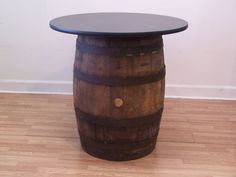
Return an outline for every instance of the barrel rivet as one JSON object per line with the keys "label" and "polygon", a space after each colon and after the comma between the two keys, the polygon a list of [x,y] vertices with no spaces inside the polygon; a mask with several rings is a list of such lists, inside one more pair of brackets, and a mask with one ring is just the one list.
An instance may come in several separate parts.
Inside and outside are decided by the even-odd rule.
{"label": "barrel rivet", "polygon": [[126,54],[127,57],[132,57],[134,55],[132,54]]}
{"label": "barrel rivet", "polygon": [[152,54],[154,54],[158,53],[158,51],[152,51]]}
{"label": "barrel rivet", "polygon": [[144,53],[139,53],[140,56],[144,56],[146,54]]}

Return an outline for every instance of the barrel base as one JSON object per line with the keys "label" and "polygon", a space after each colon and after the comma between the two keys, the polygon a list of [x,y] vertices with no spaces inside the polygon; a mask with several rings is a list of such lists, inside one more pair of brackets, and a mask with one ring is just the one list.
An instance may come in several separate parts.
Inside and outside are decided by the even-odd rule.
{"label": "barrel base", "polygon": [[99,142],[86,138],[81,135],[80,134],[80,139],[83,150],[89,154],[95,157],[102,159],[113,161],[123,161],[134,160],[145,156],[149,154],[155,149],[156,143],[156,138],[151,139],[147,141],[129,144],[110,144]]}

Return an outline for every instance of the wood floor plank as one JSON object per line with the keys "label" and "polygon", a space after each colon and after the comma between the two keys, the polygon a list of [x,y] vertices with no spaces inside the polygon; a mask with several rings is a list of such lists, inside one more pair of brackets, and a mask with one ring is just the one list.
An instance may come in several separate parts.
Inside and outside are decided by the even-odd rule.
{"label": "wood floor plank", "polygon": [[14,94],[5,94],[0,94],[0,177],[99,177],[177,177],[236,177],[236,101],[204,100],[176,99],[166,99],[165,104],[165,108],[162,119],[160,133],[158,139],[157,146],[153,153],[141,159],[124,162],[114,162],[97,159],[85,153],[82,149],[79,140],[73,106],[72,96],[54,95]]}

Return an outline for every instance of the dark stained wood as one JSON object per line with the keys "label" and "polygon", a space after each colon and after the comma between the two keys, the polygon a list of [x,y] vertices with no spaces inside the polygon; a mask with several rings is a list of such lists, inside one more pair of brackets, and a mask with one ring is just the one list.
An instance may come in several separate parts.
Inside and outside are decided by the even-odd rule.
{"label": "dark stained wood", "polygon": [[[139,158],[148,154],[155,148],[156,140],[158,134],[163,107],[165,84],[165,79],[162,72],[165,68],[161,36],[151,37],[125,38],[118,38],[94,37],[88,36],[78,36],[77,43],[84,46],[93,46],[89,49],[96,49],[96,51],[92,50],[84,50],[77,46],[74,67],[74,103],[77,119],[79,132],[83,149],[90,154],[97,157],[109,160],[129,160]],[[131,78],[138,81],[142,78],[156,76],[159,79],[142,82],[138,82],[135,84],[127,84],[127,78]],[[106,83],[116,78],[119,78],[119,82],[112,86]],[[82,73],[84,77],[85,75],[93,76],[90,80],[77,76]],[[123,52],[119,55],[112,55],[113,49]],[[106,82],[97,81],[97,78],[106,78]],[[150,46],[156,46],[152,50],[145,50]],[[102,52],[97,51],[101,48]]]}

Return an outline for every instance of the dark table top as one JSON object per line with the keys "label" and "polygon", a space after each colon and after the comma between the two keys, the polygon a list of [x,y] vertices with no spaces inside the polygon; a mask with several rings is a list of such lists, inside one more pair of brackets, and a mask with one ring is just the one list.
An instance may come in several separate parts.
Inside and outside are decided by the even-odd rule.
{"label": "dark table top", "polygon": [[136,36],[142,36],[161,35],[175,33],[185,30],[188,26],[188,23],[184,20],[178,18],[166,16],[150,14],[132,13],[90,13],[88,14],[84,14],[70,15],[57,18],[50,21],[50,27],[55,30],[66,33],[81,35],[105,36],[118,37],[125,36],[123,37]]}

